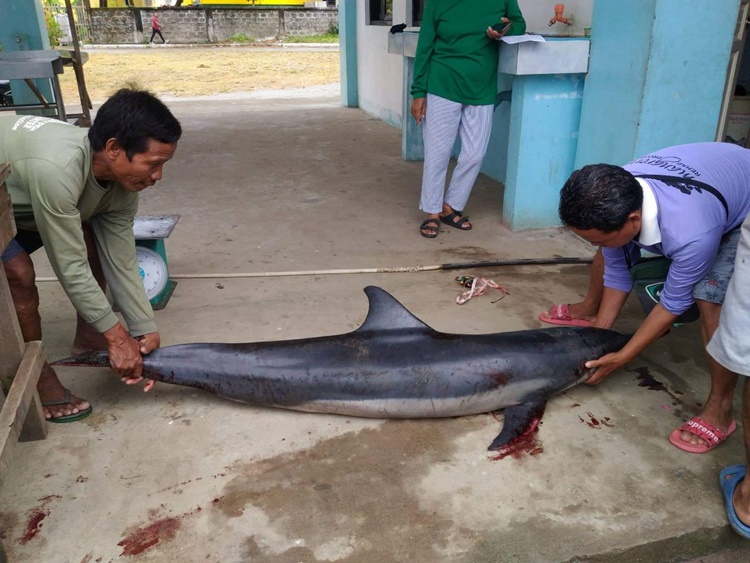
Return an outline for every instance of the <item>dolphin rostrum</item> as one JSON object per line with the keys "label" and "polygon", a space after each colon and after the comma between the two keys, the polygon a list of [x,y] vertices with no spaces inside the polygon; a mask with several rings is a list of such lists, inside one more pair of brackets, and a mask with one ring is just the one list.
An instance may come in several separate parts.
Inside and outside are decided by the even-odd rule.
{"label": "dolphin rostrum", "polygon": [[[369,299],[369,312],[363,324],[352,332],[340,335],[292,340],[249,343],[207,343],[166,346],[144,356],[143,376],[154,380],[208,390],[224,398],[259,406],[377,418],[429,418],[462,416],[504,409],[504,427],[488,449],[506,450],[535,431],[550,396],[584,381],[590,374],[583,362],[620,349],[630,338],[612,330],[567,327],[476,335],[439,333],[426,325],[383,289],[371,286],[364,289]],[[89,366],[109,366],[107,352],[91,352],[56,361],[54,365]]]}

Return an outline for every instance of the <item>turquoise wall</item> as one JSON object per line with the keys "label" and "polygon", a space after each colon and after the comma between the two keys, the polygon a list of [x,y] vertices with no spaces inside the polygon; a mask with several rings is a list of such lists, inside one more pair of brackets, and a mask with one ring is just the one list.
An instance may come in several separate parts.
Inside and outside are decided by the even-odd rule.
{"label": "turquoise wall", "polygon": [[356,0],[340,0],[338,9],[339,25],[340,82],[341,100],[342,105],[346,107],[355,107],[359,106],[358,93],[357,37],[357,15]]}
{"label": "turquoise wall", "polygon": [[481,172],[500,181],[504,181],[507,175],[509,138],[513,81],[513,76],[501,73],[498,77],[498,90],[501,102],[495,109],[493,116],[493,126],[486,157],[483,162]]}
{"label": "turquoise wall", "polygon": [[424,156],[424,149],[422,129],[422,125],[417,125],[411,113],[411,106],[413,102],[413,98],[410,92],[411,85],[413,81],[413,72],[415,59],[412,57],[404,57],[403,72],[403,80],[404,88],[402,114],[402,155],[404,159],[408,161],[423,160]]}
{"label": "turquoise wall", "polygon": [[[739,8],[740,0],[724,0],[707,3],[703,0],[662,0],[657,2],[651,44],[649,64],[646,75],[640,125],[635,143],[634,157],[673,144],[716,140],[717,129],[726,83],[728,65]],[[675,18],[681,12],[685,17]]]}
{"label": "turquoise wall", "polygon": [[518,76],[514,77],[509,131],[508,158],[503,205],[503,222],[514,230],[549,227],[559,224],[557,212],[559,191],[574,166],[583,95],[584,75],[579,74]]}
{"label": "turquoise wall", "polygon": [[715,140],[722,102],[730,53],[740,0],[709,2],[702,0],[640,0],[636,10],[627,2],[596,0],[592,22],[589,72],[586,79],[575,168],[598,162],[622,164],[650,151],[674,144]]}
{"label": "turquoise wall", "polygon": [[44,17],[41,0],[0,0],[0,42],[5,51],[49,49],[50,47]]}
{"label": "turquoise wall", "polygon": [[[41,0],[0,0],[0,42],[4,51],[34,50],[49,49],[50,47]],[[22,81],[15,80],[10,82],[13,93],[14,103],[38,103],[37,98]],[[54,99],[48,80],[35,80],[36,85],[48,99]]]}

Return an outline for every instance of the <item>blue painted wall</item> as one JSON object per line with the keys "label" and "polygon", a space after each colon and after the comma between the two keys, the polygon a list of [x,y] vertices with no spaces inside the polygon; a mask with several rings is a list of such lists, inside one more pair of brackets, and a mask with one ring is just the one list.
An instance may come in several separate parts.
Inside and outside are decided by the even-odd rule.
{"label": "blue painted wall", "polygon": [[402,157],[408,161],[423,160],[424,156],[424,147],[422,129],[422,125],[417,126],[415,121],[411,113],[411,106],[413,102],[413,98],[410,92],[411,85],[413,81],[413,74],[415,58],[411,57],[404,57],[403,71],[404,77],[404,89],[402,115],[403,115],[402,132]]}
{"label": "blue painted wall", "polygon": [[560,222],[557,213],[559,190],[573,169],[576,152],[583,94],[584,75],[580,74],[516,76],[514,80],[510,122],[507,171],[503,204],[503,222],[514,230],[554,226]]}
{"label": "blue painted wall", "polygon": [[[50,47],[41,0],[0,0],[0,42],[4,51],[34,50],[49,49]],[[37,99],[23,81],[14,81],[10,82],[15,103],[38,103]],[[48,80],[35,80],[36,85],[49,99],[53,99],[51,87]]]}
{"label": "blue painted wall", "polygon": [[579,139],[574,168],[597,162],[623,164],[642,154],[673,144],[715,140],[725,84],[728,62],[740,0],[709,2],[702,0],[639,0],[637,10],[628,2],[597,0],[594,6],[589,72],[586,78]]}
{"label": "blue painted wall", "polygon": [[[707,3],[702,0],[659,0],[656,7],[649,61],[646,77],[640,121],[633,157],[673,144],[716,140],[717,129],[725,87],[729,60],[740,0],[724,0]],[[674,17],[681,12],[685,17]]]}
{"label": "blue painted wall", "polygon": [[355,107],[359,106],[358,95],[357,35],[357,15],[356,0],[340,0],[338,9],[339,25],[340,82],[341,100],[342,105],[346,107]]}
{"label": "blue painted wall", "polygon": [[3,49],[7,51],[49,49],[50,46],[45,24],[41,0],[0,0],[0,39]]}
{"label": "blue painted wall", "polygon": [[[507,173],[511,107],[512,101],[507,99],[495,108],[493,119],[493,127],[487,152],[481,168],[481,172],[504,183]],[[503,99],[508,98],[513,88],[513,76],[501,73],[498,77],[498,93],[503,93]]]}

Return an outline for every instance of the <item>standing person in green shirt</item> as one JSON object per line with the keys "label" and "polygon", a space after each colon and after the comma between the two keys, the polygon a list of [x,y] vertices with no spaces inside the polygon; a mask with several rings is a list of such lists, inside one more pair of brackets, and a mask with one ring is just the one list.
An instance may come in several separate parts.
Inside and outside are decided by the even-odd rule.
{"label": "standing person in green shirt", "polygon": [[[506,35],[520,35],[525,32],[526,24],[516,0],[427,0],[421,24],[414,67],[414,77],[411,89],[413,100],[411,112],[418,126],[423,120],[424,162],[420,209],[429,215],[419,228],[423,237],[434,238],[438,235],[440,222],[462,230],[470,230],[472,226],[462,213],[477,177],[489,142],[497,87],[498,40]],[[461,151],[447,191],[445,185],[448,166],[457,133],[461,141]]]}
{"label": "standing person in green shirt", "polygon": [[[44,246],[51,265],[80,317],[73,346],[75,353],[96,349],[107,349],[111,366],[127,385],[142,381],[142,356],[161,345],[152,309],[144,289],[136,256],[133,223],[138,208],[138,193],[160,181],[164,164],[173,157],[182,131],[179,123],[164,104],[148,92],[122,88],[101,106],[89,131],[59,121],[37,116],[0,116],[0,163],[8,163],[12,170],[7,182],[18,233],[1,255],[24,341],[41,340],[42,332],[35,270],[29,254]],[[62,385],[53,369],[45,362],[37,387],[47,420],[52,422],[70,422],[88,416],[93,410],[88,402],[75,396]],[[106,282],[127,323],[127,329],[119,322],[104,292]],[[150,389],[152,381],[143,388]]]}

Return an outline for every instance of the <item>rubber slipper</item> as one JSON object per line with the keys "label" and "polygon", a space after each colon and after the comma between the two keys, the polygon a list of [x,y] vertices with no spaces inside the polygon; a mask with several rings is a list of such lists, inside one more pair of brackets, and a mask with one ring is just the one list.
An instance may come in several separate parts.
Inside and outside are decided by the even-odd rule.
{"label": "rubber slipper", "polygon": [[[57,423],[68,423],[77,421],[88,417],[93,411],[91,404],[88,408],[81,410],[77,413],[57,417],[53,417],[46,419],[48,422]],[[69,389],[65,389],[65,394],[63,399],[59,400],[43,402],[41,403],[43,407],[59,406],[71,403],[72,394]]]}
{"label": "rubber slipper", "polygon": [[740,535],[745,538],[750,539],[750,527],[741,521],[737,515],[733,502],[733,498],[734,492],[739,483],[746,476],[746,465],[738,464],[723,468],[720,473],[720,485],[722,489],[725,507],[730,526]]}
{"label": "rubber slipper", "polygon": [[[551,324],[569,326],[590,327],[594,325],[594,321],[583,319],[577,319],[570,316],[569,311],[569,305],[559,304],[553,307],[548,311],[540,313],[539,318],[542,322]],[[547,313],[552,313],[552,316],[548,316]]]}
{"label": "rubber slipper", "polygon": [[[669,441],[678,448],[689,453],[706,453],[714,449],[731,435],[735,431],[737,426],[734,420],[731,421],[726,433],[723,432],[711,424],[696,416],[692,418],[680,427],[672,432],[669,437]],[[694,445],[681,439],[680,436],[682,431],[686,431],[699,437],[709,443]]]}

